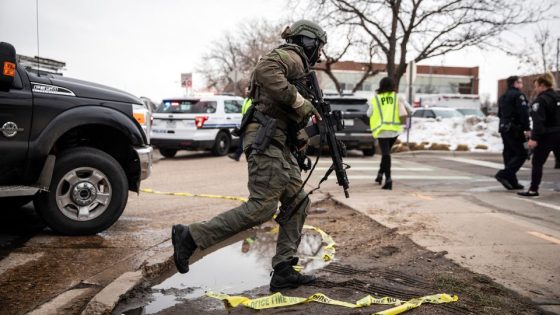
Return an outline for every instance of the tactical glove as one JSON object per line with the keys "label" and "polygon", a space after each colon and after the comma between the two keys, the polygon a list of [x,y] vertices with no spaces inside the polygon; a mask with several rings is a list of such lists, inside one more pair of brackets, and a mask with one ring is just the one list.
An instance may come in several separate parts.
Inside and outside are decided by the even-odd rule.
{"label": "tactical glove", "polygon": [[309,118],[312,114],[318,116],[318,112],[316,108],[314,107],[310,101],[306,100],[305,99],[302,106],[295,108],[295,110],[299,117],[301,117],[305,119]]}

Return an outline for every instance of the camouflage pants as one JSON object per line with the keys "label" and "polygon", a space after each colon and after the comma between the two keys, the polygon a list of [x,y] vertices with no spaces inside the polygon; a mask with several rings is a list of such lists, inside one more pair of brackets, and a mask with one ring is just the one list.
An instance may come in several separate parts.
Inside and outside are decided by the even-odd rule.
{"label": "camouflage pants", "polygon": [[[192,224],[188,227],[195,242],[201,249],[205,249],[238,233],[268,221],[272,218],[278,207],[278,202],[287,202],[300,188],[302,184],[300,169],[293,155],[289,152],[271,145],[261,154],[253,152],[247,157],[249,177],[248,187],[250,194],[248,202],[218,215],[208,221]],[[290,219],[281,224],[277,241],[276,253],[272,260],[273,267],[282,262],[287,262],[295,255],[301,239],[302,231],[308,208],[310,203],[303,189],[292,204],[295,206],[300,205],[294,212]],[[254,132],[246,132],[243,140],[246,148],[253,142]]]}

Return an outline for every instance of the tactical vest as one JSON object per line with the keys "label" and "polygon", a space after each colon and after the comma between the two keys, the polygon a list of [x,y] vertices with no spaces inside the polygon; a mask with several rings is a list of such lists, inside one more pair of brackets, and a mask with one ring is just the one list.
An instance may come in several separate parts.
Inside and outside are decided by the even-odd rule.
{"label": "tactical vest", "polygon": [[399,115],[399,110],[397,94],[394,92],[385,92],[376,95],[371,101],[373,109],[370,119],[370,128],[375,139],[382,131],[392,131],[399,132],[402,130],[402,126]]}
{"label": "tactical vest", "polygon": [[[266,95],[261,94],[259,83],[255,79],[252,74],[250,86],[250,95],[257,110],[269,116],[279,119],[286,125],[288,125],[297,120],[298,117],[293,109],[289,108],[282,108],[266,99]],[[286,50],[290,50],[296,52],[300,57],[304,66],[304,73],[287,73],[286,76],[288,81],[293,84],[297,81],[303,82],[305,84],[306,77],[309,72],[309,64],[306,56],[301,47],[293,44],[284,44],[273,50],[280,58],[286,60],[290,58]],[[304,98],[308,99],[310,95],[305,95],[304,91],[299,91]]]}

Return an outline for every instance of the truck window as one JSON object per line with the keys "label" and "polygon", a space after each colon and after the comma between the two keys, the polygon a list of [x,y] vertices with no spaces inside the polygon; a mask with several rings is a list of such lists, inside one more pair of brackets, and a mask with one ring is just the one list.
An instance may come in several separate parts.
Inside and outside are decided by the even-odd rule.
{"label": "truck window", "polygon": [[224,109],[225,113],[241,113],[242,104],[235,100],[225,100],[224,103]]}
{"label": "truck window", "polygon": [[413,114],[412,116],[415,117],[423,117],[424,111],[425,110],[416,110]]}
{"label": "truck window", "polygon": [[156,113],[182,113],[187,114],[210,113],[215,113],[217,108],[217,102],[213,101],[202,101],[194,99],[192,100],[164,100],[159,106],[156,111]]}
{"label": "truck window", "polygon": [[425,110],[424,115],[425,118],[436,118],[436,117],[435,113],[431,110]]}

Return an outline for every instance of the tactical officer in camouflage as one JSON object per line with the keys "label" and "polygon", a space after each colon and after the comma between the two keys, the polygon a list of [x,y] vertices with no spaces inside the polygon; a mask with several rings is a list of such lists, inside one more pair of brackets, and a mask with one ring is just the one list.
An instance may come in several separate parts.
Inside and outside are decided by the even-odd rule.
{"label": "tactical officer in camouflage", "polygon": [[[302,188],[301,171],[293,153],[297,148],[293,140],[299,130],[305,126],[312,115],[320,119],[315,108],[308,99],[309,95],[301,95],[294,84],[305,79],[310,67],[318,61],[323,46],[327,41],[326,32],[316,23],[301,19],[283,31],[282,37],[286,42],[260,59],[251,76],[250,96],[253,100],[252,113],[243,124],[243,145],[248,163],[249,180],[248,187],[250,194],[248,202],[221,214],[207,221],[185,225],[174,225],[172,229],[172,240],[174,248],[174,261],[179,272],[184,273],[189,271],[188,260],[196,249],[205,249],[240,232],[270,220],[278,208],[278,201],[282,203],[283,207],[276,220],[280,224],[276,253],[272,260],[273,274],[270,285],[272,291],[313,283],[316,277],[310,275],[302,275],[292,267],[298,263],[296,252],[301,240],[303,227],[310,201]],[[268,122],[274,122],[272,131]]]}

